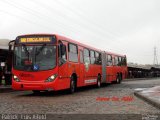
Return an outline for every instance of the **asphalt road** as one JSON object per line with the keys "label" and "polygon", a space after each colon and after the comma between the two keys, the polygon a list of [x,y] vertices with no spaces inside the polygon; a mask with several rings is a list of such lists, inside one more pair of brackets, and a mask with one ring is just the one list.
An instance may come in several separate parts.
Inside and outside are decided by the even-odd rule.
{"label": "asphalt road", "polygon": [[149,79],[145,80],[140,80],[124,81],[120,84],[112,84],[106,85],[100,88],[90,87],[80,88],[77,92],[73,94],[69,94],[65,91],[56,92],[42,93],[39,95],[35,95],[30,91],[20,91],[4,93],[0,93],[0,114],[30,114],[34,113],[43,114],[94,114],[160,114],[160,110],[147,103],[140,99],[135,96],[134,95],[134,90],[137,88],[146,88],[158,85],[160,85],[160,79]]}

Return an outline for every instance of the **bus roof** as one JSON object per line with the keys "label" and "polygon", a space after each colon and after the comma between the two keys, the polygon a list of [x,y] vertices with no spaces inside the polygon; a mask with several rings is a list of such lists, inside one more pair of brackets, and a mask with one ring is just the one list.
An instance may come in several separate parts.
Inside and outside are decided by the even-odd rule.
{"label": "bus roof", "polygon": [[97,51],[102,52],[102,50],[89,46],[79,42],[66,37],[56,34],[24,34],[26,35],[21,35],[17,37],[31,36],[35,36],[33,35],[37,36],[35,35],[39,36],[37,35],[42,36],[44,35],[45,36],[56,36],[57,39],[67,41],[72,43],[77,44],[81,46],[85,47],[89,49]]}
{"label": "bus roof", "polygon": [[57,39],[67,41],[72,43],[77,44],[86,48],[100,52],[107,52],[105,53],[117,56],[125,57],[127,55],[123,55],[110,52],[101,50],[87,45],[79,42],[66,37],[56,34],[49,34],[41,33],[43,34],[37,33],[39,34],[27,34],[18,36],[18,37],[31,36],[35,36],[33,35],[37,36],[35,35],[44,36],[42,35],[46,36],[44,35],[52,36],[56,36]]}
{"label": "bus roof", "polygon": [[106,51],[107,54],[111,54],[112,55],[121,57],[125,57],[126,55],[119,54],[111,52]]}
{"label": "bus roof", "polygon": [[75,44],[77,44],[86,48],[91,49],[89,50],[94,50],[98,52],[102,52],[103,51],[94,47],[89,46],[85,44],[79,42],[66,37],[59,35],[57,35],[57,38],[61,40],[65,40]]}

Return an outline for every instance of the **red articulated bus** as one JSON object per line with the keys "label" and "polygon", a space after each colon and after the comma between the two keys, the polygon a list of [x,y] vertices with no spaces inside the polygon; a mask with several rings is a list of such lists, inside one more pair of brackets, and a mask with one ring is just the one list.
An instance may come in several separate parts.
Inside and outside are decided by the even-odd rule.
{"label": "red articulated bus", "polygon": [[14,46],[14,53],[12,73],[13,74],[12,81],[12,88],[15,90],[31,90],[35,93],[42,91],[55,91],[59,90],[68,89],[72,93],[79,87],[90,85],[97,85],[97,87],[100,87],[102,83],[109,83],[113,82],[119,83],[125,78],[127,74],[127,70],[126,57],[125,55],[120,55],[107,52],[91,47],[65,37],[59,35],[51,34],[33,34],[27,35],[18,36],[15,41]]}

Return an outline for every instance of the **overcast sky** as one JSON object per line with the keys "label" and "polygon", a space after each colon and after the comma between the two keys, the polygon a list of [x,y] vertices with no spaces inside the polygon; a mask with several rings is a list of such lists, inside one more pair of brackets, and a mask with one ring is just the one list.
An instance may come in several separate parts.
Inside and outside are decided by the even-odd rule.
{"label": "overcast sky", "polygon": [[42,33],[54,33],[59,34],[65,36],[94,47],[99,48],[103,50],[109,51],[121,54],[126,54],[128,58],[128,62],[133,62],[141,64],[153,64],[154,52],[154,46],[158,47],[157,48],[157,57],[160,62],[160,0],[0,0],[0,39],[10,39],[12,40],[16,38],[16,36],[23,34]]}

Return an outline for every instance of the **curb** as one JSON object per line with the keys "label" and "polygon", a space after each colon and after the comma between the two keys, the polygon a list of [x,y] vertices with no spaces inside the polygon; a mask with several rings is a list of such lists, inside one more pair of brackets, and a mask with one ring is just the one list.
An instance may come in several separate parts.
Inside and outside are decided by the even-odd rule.
{"label": "curb", "polygon": [[137,96],[137,97],[142,99],[155,107],[159,109],[160,109],[160,102],[157,101],[150,98],[146,96],[141,94],[139,90],[138,92],[134,92],[134,95]]}

